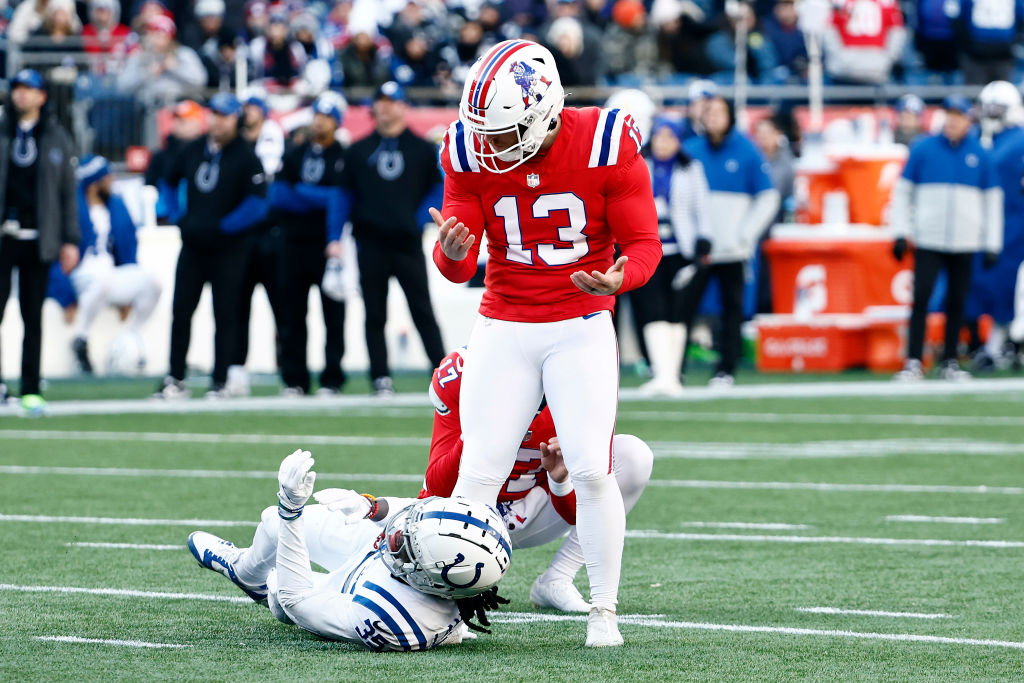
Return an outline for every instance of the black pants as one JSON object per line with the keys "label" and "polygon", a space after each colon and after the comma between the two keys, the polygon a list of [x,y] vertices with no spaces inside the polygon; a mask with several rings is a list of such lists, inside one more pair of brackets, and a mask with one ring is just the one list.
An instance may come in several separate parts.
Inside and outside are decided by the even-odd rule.
{"label": "black pants", "polygon": [[236,352],[232,360],[233,365],[245,365],[249,348],[249,326],[253,293],[257,284],[263,284],[275,320],[278,336],[282,338],[281,288],[283,264],[283,239],[280,229],[276,226],[268,230],[263,230],[247,237],[248,244],[245,250],[247,255],[241,288],[239,307],[239,322]]}
{"label": "black pants", "polygon": [[358,260],[360,271],[360,283],[366,311],[366,340],[370,363],[371,380],[390,375],[384,330],[387,317],[387,301],[389,278],[395,276],[406,297],[413,322],[417,329],[433,368],[446,356],[439,328],[434,315],[428,289],[426,263],[419,236],[408,240],[379,241],[363,239],[358,242]]}
{"label": "black pants", "polygon": [[[691,332],[699,305],[705,290],[712,277],[717,278],[721,294],[722,311],[720,324],[719,345],[720,360],[716,369],[716,373],[734,374],[741,352],[741,328],[743,317],[743,292],[745,276],[744,262],[713,264],[699,269],[682,292],[682,321]],[[684,356],[683,369],[685,374],[686,357]]]}
{"label": "black pants", "polygon": [[913,304],[910,322],[908,345],[908,358],[920,360],[922,358],[928,305],[938,273],[942,269],[946,270],[948,281],[945,307],[946,321],[943,355],[942,361],[956,360],[960,329],[963,322],[965,302],[969,290],[974,253],[950,253],[918,248],[915,254]]}
{"label": "black pants", "polygon": [[683,302],[683,290],[675,290],[672,286],[673,280],[681,269],[692,262],[679,254],[664,255],[650,280],[641,287],[630,293],[636,321],[638,335],[642,336],[644,326],[654,321],[682,322]]}
{"label": "black pants", "polygon": [[10,294],[13,268],[17,267],[19,272],[19,303],[24,329],[21,366],[21,395],[40,394],[40,374],[42,327],[42,308],[47,288],[50,264],[39,261],[38,240],[17,240],[9,237],[0,240],[0,323]]}
{"label": "black pants", "polygon": [[960,64],[965,84],[972,85],[983,85],[998,80],[1011,80],[1014,66],[1014,60],[1013,56],[988,58],[976,57],[965,53],[960,55]]}
{"label": "black pants", "polygon": [[[281,294],[282,318],[280,326],[282,337],[282,352],[281,356],[282,378],[287,387],[300,387],[305,393],[309,393],[311,380],[307,364],[307,315],[309,290],[311,286],[319,286],[322,280],[326,264],[323,245],[286,242],[283,251],[283,276]],[[333,300],[321,293],[320,298],[326,330],[325,357],[325,366],[320,378],[320,386],[339,390],[345,381],[345,375],[340,366],[345,348],[344,332],[345,314],[345,303]]]}
{"label": "black pants", "polygon": [[918,33],[914,38],[915,47],[922,56],[926,70],[946,72],[956,71],[959,67],[958,57],[955,40],[938,40],[926,38]]}
{"label": "black pants", "polygon": [[228,368],[236,352],[239,329],[240,294],[247,255],[240,242],[224,248],[204,248],[184,244],[180,253],[176,270],[173,300],[170,351],[170,375],[177,380],[184,380],[186,370],[186,358],[190,342],[192,318],[206,282],[211,285],[215,326],[215,356],[212,380],[215,386],[225,384]]}

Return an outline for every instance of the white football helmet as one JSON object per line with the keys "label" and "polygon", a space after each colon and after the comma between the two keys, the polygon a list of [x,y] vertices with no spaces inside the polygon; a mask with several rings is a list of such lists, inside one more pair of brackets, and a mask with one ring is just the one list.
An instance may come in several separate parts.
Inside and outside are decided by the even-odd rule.
{"label": "white football helmet", "polygon": [[649,141],[653,124],[658,110],[657,106],[648,94],[638,89],[627,89],[617,91],[610,96],[604,105],[606,109],[620,109],[631,115],[640,133],[641,141],[645,144]]}
{"label": "white football helmet", "polygon": [[997,133],[1007,128],[1024,123],[1024,108],[1020,91],[1012,83],[1005,81],[993,81],[985,86],[979,95],[979,101],[982,119],[991,121],[991,131]]}
{"label": "white football helmet", "polygon": [[[545,47],[528,40],[509,40],[496,44],[474,63],[466,80],[460,104],[459,117],[471,135],[470,151],[481,166],[494,173],[504,173],[517,167],[534,156],[540,149],[563,107],[564,93],[552,54]],[[494,150],[483,136],[511,133],[517,133],[517,143],[503,150]]]}
{"label": "white football helmet", "polygon": [[498,584],[510,565],[511,550],[509,537],[502,519],[492,507],[463,498],[434,498],[423,499],[398,514],[385,526],[381,557],[393,575],[423,593],[451,599],[474,597]]}

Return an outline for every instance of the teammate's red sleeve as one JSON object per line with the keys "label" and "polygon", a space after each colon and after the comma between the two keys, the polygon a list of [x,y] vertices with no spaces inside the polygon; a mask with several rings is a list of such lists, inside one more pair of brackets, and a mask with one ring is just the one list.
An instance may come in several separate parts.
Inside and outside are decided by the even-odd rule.
{"label": "teammate's red sleeve", "polygon": [[484,225],[484,213],[481,206],[479,194],[474,192],[460,176],[461,174],[454,172],[442,153],[442,165],[446,172],[444,183],[444,196],[441,214],[444,219],[454,216],[468,227],[475,239],[466,257],[459,261],[452,260],[442,252],[439,242],[434,245],[433,259],[442,275],[452,282],[463,283],[471,279],[476,272]]}
{"label": "teammate's red sleeve", "polygon": [[649,171],[641,156],[635,154],[631,159],[619,163],[616,173],[610,178],[606,196],[607,200],[606,210],[607,222],[615,239],[628,261],[623,272],[623,281],[618,293],[623,293],[638,288],[647,282],[653,274],[661,258],[662,248],[658,233],[658,221],[653,196]]}
{"label": "teammate's red sleeve", "polygon": [[[421,492],[420,497],[437,496],[450,497],[458,478],[463,442],[457,432],[454,439],[433,440],[430,457],[425,477],[425,489]],[[446,418],[435,414],[435,435],[437,432],[437,422]],[[460,419],[455,416],[456,427]]]}
{"label": "teammate's red sleeve", "polygon": [[550,495],[551,502],[553,507],[560,517],[570,525],[576,525],[576,502],[575,491],[570,491],[566,496],[560,496]]}

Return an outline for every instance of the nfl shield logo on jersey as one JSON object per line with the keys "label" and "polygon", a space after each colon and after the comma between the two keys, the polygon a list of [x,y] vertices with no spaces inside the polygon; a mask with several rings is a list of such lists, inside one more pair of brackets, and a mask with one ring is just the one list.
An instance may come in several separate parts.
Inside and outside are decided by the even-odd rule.
{"label": "nfl shield logo on jersey", "polygon": [[536,188],[540,183],[540,179],[539,174],[535,173],[531,173],[526,176],[527,185],[532,188]]}

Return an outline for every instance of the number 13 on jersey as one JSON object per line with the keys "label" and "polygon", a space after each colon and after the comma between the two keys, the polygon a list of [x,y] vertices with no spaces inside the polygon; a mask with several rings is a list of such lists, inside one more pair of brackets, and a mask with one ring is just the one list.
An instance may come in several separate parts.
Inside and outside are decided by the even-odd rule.
{"label": "number 13 on jersey", "polygon": [[534,266],[535,256],[548,266],[564,266],[577,262],[590,251],[585,230],[587,223],[586,209],[583,200],[573,192],[564,192],[539,195],[529,209],[533,219],[546,219],[554,212],[563,211],[567,212],[569,225],[556,227],[557,236],[551,237],[570,246],[564,246],[538,240],[535,250],[525,248],[521,225],[519,201],[516,196],[502,196],[493,206],[494,215],[503,220],[507,245],[506,250],[506,259],[511,262]]}

